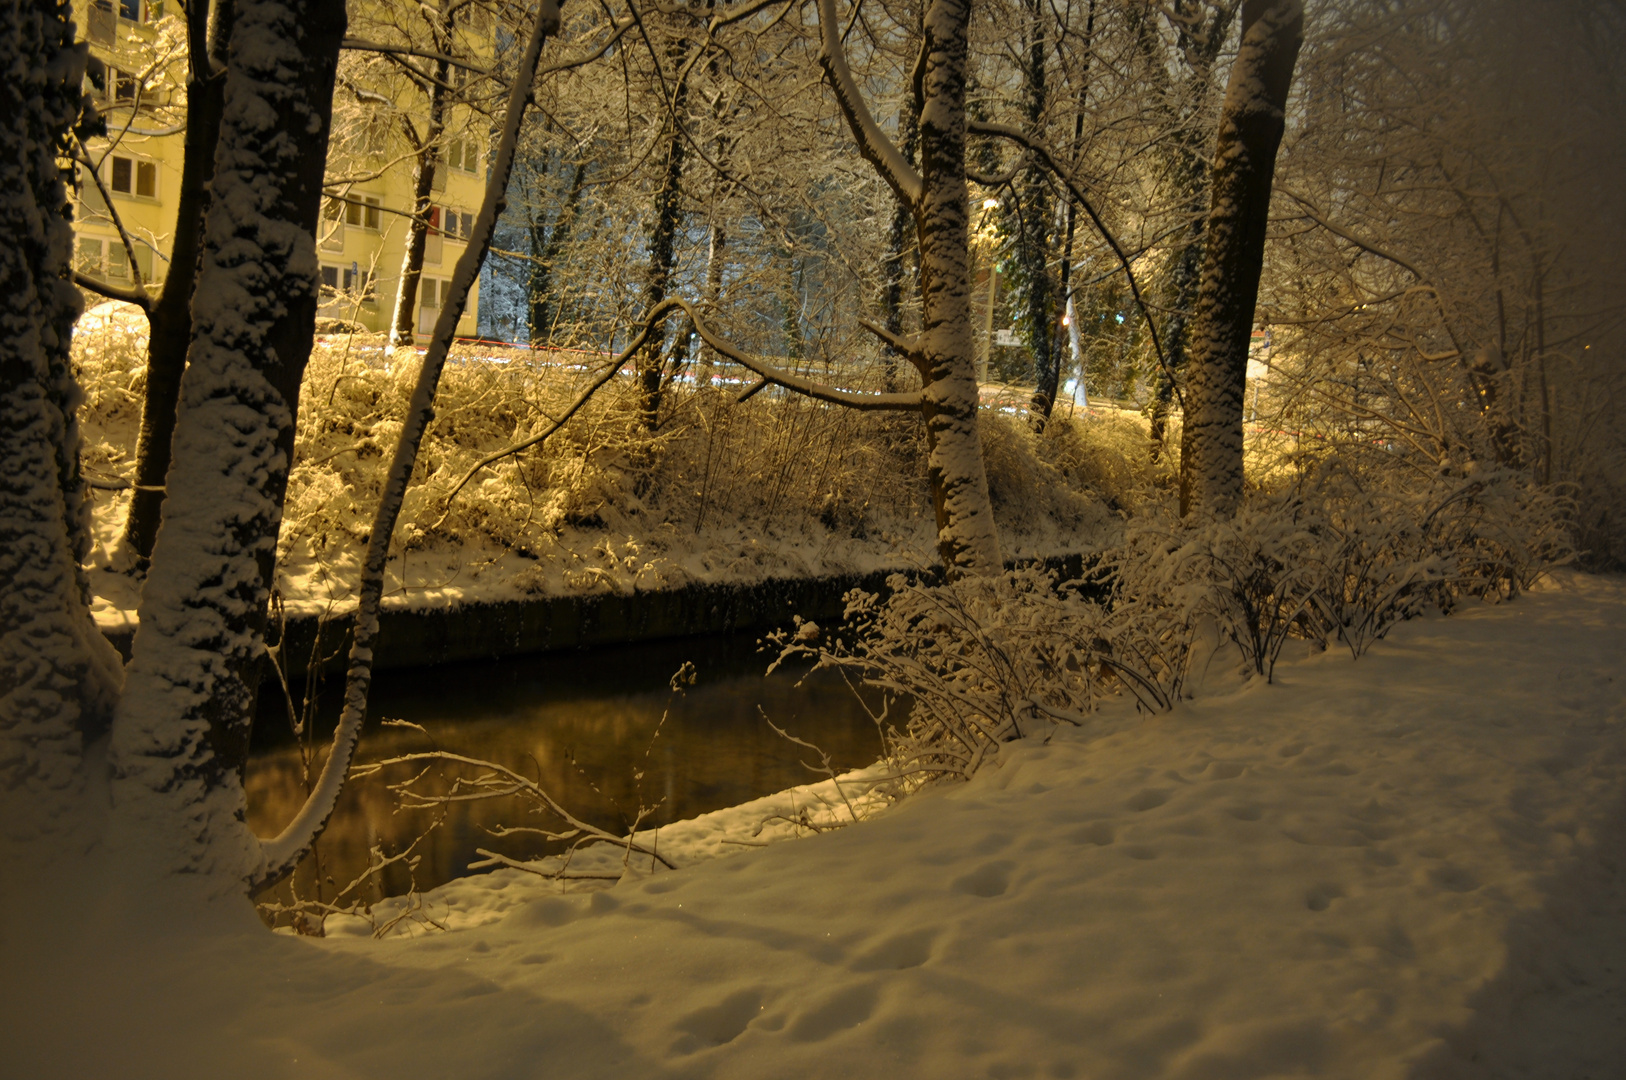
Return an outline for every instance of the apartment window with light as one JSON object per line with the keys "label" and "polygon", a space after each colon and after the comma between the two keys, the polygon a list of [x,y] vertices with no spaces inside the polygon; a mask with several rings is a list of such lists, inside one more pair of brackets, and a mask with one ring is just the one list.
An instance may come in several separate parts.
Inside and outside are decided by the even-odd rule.
{"label": "apartment window with light", "polygon": [[[121,239],[80,236],[76,238],[75,269],[89,277],[120,282],[131,282],[129,254]],[[154,283],[152,249],[139,241],[133,244],[138,269],[143,283]]]}

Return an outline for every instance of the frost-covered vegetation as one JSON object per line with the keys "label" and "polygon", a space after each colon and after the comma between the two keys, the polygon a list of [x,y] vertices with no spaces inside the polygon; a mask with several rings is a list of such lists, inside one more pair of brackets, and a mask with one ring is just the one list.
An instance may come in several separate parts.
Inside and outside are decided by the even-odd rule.
{"label": "frost-covered vegetation", "polygon": [[[659,425],[650,433],[639,424],[637,389],[630,378],[614,380],[547,441],[479,467],[488,457],[548,429],[603,361],[597,354],[457,347],[445,373],[430,430],[403,508],[392,587],[495,595],[657,587],[692,580],[747,581],[762,578],[929,565],[934,533],[920,426],[914,419],[860,413],[789,394],[763,393],[739,404],[737,385],[677,383],[664,395]],[[341,335],[320,340],[307,369],[279,552],[285,602],[342,600],[353,594],[357,566],[419,361],[415,351],[386,357],[382,338]],[[1007,547],[1015,558],[1094,551],[1117,538],[1124,510],[1136,507],[1156,488],[1142,424],[1114,413],[1064,415],[1039,436],[1019,417],[991,407],[981,415],[991,496]],[[105,310],[81,322],[74,357],[86,392],[87,462],[105,486],[98,508],[102,536],[115,536],[125,499],[116,489],[129,472],[144,376],[145,342],[140,320]]]}
{"label": "frost-covered vegetation", "polygon": [[968,778],[1008,743],[1056,724],[1082,725],[1105,697],[1127,693],[1144,710],[1166,712],[1204,683],[1229,673],[1270,678],[1290,640],[1318,650],[1341,646],[1357,659],[1398,623],[1427,611],[1450,611],[1466,598],[1508,599],[1528,589],[1544,573],[1573,559],[1574,503],[1503,469],[1418,481],[1411,472],[1360,478],[1337,466],[1317,469],[1253,494],[1234,517],[1218,520],[1178,519],[1155,507],[1132,520],[1121,543],[1104,551],[1083,580],[1066,581],[1034,568],[937,584],[895,576],[885,597],[858,590],[849,593],[845,624],[832,634],[809,622],[780,637],[785,656],[808,656],[884,697],[878,719],[898,792],[940,778]]}

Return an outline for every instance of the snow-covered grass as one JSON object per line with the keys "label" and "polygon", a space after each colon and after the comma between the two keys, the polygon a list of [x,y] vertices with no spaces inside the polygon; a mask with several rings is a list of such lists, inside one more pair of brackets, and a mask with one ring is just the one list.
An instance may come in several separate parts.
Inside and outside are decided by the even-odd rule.
{"label": "snow-covered grass", "polygon": [[1200,698],[1153,718],[1111,705],[1082,728],[1057,728],[1013,744],[969,783],[938,786],[852,828],[761,848],[746,846],[759,806],[663,830],[662,851],[688,853],[677,872],[636,872],[610,890],[571,894],[516,870],[455,884],[426,898],[432,914],[463,930],[375,940],[269,936],[241,900],[200,918],[91,875],[8,873],[0,1034],[7,1074],[23,1077],[550,1077],[1087,1077],[1105,1080],[1254,1077],[1608,1077],[1626,1075],[1626,807],[1626,580],[1565,574],[1555,588],[1405,623],[1356,663],[1341,651],[1283,658],[1273,683],[1208,681]]}
{"label": "snow-covered grass", "polygon": [[[810,576],[934,565],[935,525],[925,481],[924,440],[917,418],[863,414],[771,390],[736,405],[737,370],[718,367],[718,386],[680,380],[667,387],[657,433],[639,431],[631,377],[612,381],[567,426],[540,446],[493,463],[474,475],[450,503],[451,492],[483,457],[546,430],[604,362],[596,353],[543,353],[454,348],[397,534],[388,592],[430,604],[442,599],[661,587],[695,581],[751,582],[769,576]],[[295,607],[347,600],[417,366],[415,352],[385,358],[381,338],[341,335],[320,340],[307,369],[279,556],[284,596]],[[983,411],[985,458],[1006,557],[1023,558],[1093,550],[1115,539],[1120,519],[1111,509],[1133,507],[1156,476],[1130,422],[1082,414],[1035,438],[1021,417],[992,408]],[[87,463],[113,481],[131,472],[144,374],[144,326],[103,306],[80,321],[75,355],[86,390]],[[99,537],[111,543],[123,518],[125,497],[104,490],[98,504]],[[130,605],[105,573],[96,580],[115,607]]]}

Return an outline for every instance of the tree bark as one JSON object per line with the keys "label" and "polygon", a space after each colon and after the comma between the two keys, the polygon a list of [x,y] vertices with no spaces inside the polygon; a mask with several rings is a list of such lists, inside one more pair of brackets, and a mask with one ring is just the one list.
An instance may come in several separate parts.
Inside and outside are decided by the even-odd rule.
{"label": "tree bark", "polygon": [[[1034,160],[1024,174],[1019,204],[1021,226],[1016,249],[1024,284],[1024,317],[1029,347],[1035,364],[1035,392],[1030,402],[1029,421],[1034,430],[1041,433],[1050,416],[1059,383],[1059,356],[1056,349],[1056,290],[1052,281],[1050,266],[1053,250],[1052,227],[1054,202],[1043,164]],[[1042,125],[1047,101],[1046,68],[1048,53],[1047,37],[1043,28],[1048,14],[1037,0],[1024,0],[1029,27],[1024,82],[1028,133],[1037,141],[1043,141]]]}
{"label": "tree bark", "polygon": [[554,264],[572,235],[588,165],[584,159],[575,165],[568,193],[564,203],[554,220],[551,230],[544,229],[542,221],[535,222],[531,229],[532,261],[527,289],[530,335],[530,343],[534,348],[551,343],[553,326],[561,305],[555,301],[553,279]]}
{"label": "tree bark", "polygon": [[[669,129],[666,158],[659,187],[655,193],[650,241],[650,257],[644,296],[646,310],[652,310],[666,298],[676,261],[676,238],[681,216],[681,184],[686,149],[678,119],[686,104],[688,90],[683,63],[686,45],[682,38],[676,38],[669,50],[679,77],[670,102]],[[657,427],[661,395],[664,349],[658,340],[649,345],[638,359],[637,369],[640,391],[639,412],[642,425],[651,432]]]}
{"label": "tree bark", "polygon": [[1303,32],[1302,0],[1248,0],[1243,5],[1241,49],[1230,74],[1215,151],[1211,208],[1206,231],[1204,265],[1198,299],[1186,392],[1180,476],[1181,512],[1223,517],[1233,514],[1243,496],[1243,413],[1247,356],[1261,273],[1276,153],[1285,127],[1285,107]]}
{"label": "tree bark", "polygon": [[969,0],[932,0],[923,15],[920,78],[920,165],[918,170],[877,125],[854,80],[840,41],[834,0],[819,0],[820,61],[861,154],[913,212],[920,255],[921,333],[905,338],[873,325],[893,347],[905,353],[921,374],[923,384],[918,407],[926,428],[928,480],[935,510],[939,553],[949,575],[995,575],[1003,570],[984,464],[978,424],[979,397],[971,322],[971,273],[965,151]]}
{"label": "tree bark", "polygon": [[979,394],[975,371],[970,298],[971,287],[965,149],[969,0],[931,0],[923,20],[925,64],[920,132],[921,190],[915,213],[921,262],[922,330],[920,334],[923,414],[928,439],[928,472],[936,516],[939,552],[950,574],[998,575],[1003,567],[983,460],[978,421]]}
{"label": "tree bark", "polygon": [[136,449],[136,469],[131,499],[121,538],[138,571],[144,571],[159,527],[182,375],[191,338],[191,303],[198,270],[200,242],[221,122],[227,41],[233,16],[233,0],[216,0],[211,21],[209,4],[198,0],[186,14],[190,49],[182,168],[169,270],[151,314],[146,382]]}
{"label": "tree bark", "polygon": [[125,687],[115,717],[112,751],[116,835],[131,846],[155,852],[159,871],[194,873],[215,884],[241,882],[258,861],[258,846],[245,824],[241,772],[246,759],[264,646],[263,635],[295,428],[297,401],[319,301],[315,231],[320,213],[336,64],[347,21],[343,0],[240,0],[230,37],[221,128],[192,315],[192,334],[176,426],[163,525],[154,548]]}
{"label": "tree bark", "polygon": [[[436,61],[433,71],[434,81],[428,86],[429,112],[426,129],[416,153],[414,168],[414,203],[390,325],[390,349],[412,345],[416,338],[415,315],[427,241],[436,168],[446,168],[437,158],[444,127],[447,87],[450,66],[445,59]],[[435,14],[440,23],[436,27],[435,48],[444,53],[450,51],[452,36],[451,18],[443,4]]]}
{"label": "tree bark", "polygon": [[1176,53],[1185,68],[1183,94],[1175,85],[1163,47],[1163,39],[1153,29],[1149,16],[1136,20],[1136,39],[1155,81],[1154,95],[1175,131],[1168,143],[1173,188],[1184,201],[1189,222],[1174,259],[1166,291],[1170,317],[1165,329],[1166,355],[1153,376],[1150,428],[1152,460],[1160,460],[1167,448],[1167,424],[1175,402],[1182,396],[1180,389],[1189,349],[1190,326],[1201,277],[1204,254],[1203,242],[1209,192],[1204,182],[1213,167],[1206,156],[1206,142],[1211,129],[1207,108],[1213,92],[1213,75],[1218,56],[1240,7],[1238,0],[1229,0],[1213,5],[1206,17],[1176,25]]}
{"label": "tree bark", "polygon": [[52,0],[23,0],[0,10],[0,125],[0,250],[0,462],[0,659],[0,789],[22,796],[9,801],[0,832],[19,841],[63,831],[82,787],[81,746],[106,728],[121,677],[119,660],[90,618],[88,588],[79,566],[89,547],[89,511],[78,463],[79,434],[74,413],[80,396],[68,362],[72,328],[82,303],[69,278],[73,246],[67,192],[56,158],[67,154],[69,132],[79,112],[86,52],[74,43],[69,8]]}
{"label": "tree bark", "polygon": [[[912,251],[913,207],[908,200],[895,195],[893,216],[889,226],[887,253],[883,267],[882,312],[883,326],[894,335],[902,335],[904,286]],[[911,84],[911,93],[900,103],[897,115],[898,143],[904,159],[912,165],[918,165],[919,116],[922,104],[919,98],[920,83]],[[887,345],[884,349],[884,387],[889,393],[897,389],[899,351]],[[913,29],[918,33],[918,20]],[[919,44],[911,37],[910,43]]]}

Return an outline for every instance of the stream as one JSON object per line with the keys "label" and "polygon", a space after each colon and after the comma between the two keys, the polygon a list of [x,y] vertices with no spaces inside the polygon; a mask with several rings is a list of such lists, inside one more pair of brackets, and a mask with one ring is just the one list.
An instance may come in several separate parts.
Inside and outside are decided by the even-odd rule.
{"label": "stream", "polygon": [[[823,778],[801,764],[817,757],[775,734],[763,717],[827,752],[838,770],[867,766],[880,755],[877,727],[837,673],[820,672],[801,680],[807,666],[763,676],[771,655],[758,652],[755,637],[739,635],[674,640],[379,673],[371,689],[368,719],[356,755],[357,764],[434,748],[496,763],[537,781],[576,818],[620,834],[644,811],[643,828],[681,820]],[[533,836],[492,837],[498,825],[557,827],[512,797],[426,809],[402,809],[387,784],[405,779],[422,766],[391,766],[382,773],[349,782],[316,852],[291,879],[259,899],[318,898],[327,902],[364,872],[373,848],[392,855],[417,841],[415,867],[400,861],[375,874],[347,898],[370,901],[434,887],[466,874],[480,847],[525,860],[559,849]],[[259,836],[275,835],[306,797],[305,775],[286,700],[278,690],[263,694],[245,781],[251,826]],[[315,694],[315,776],[337,720],[343,681],[335,676]],[[669,682],[685,661],[694,665],[695,683],[676,693]],[[422,729],[381,724],[383,718],[406,721]]]}

